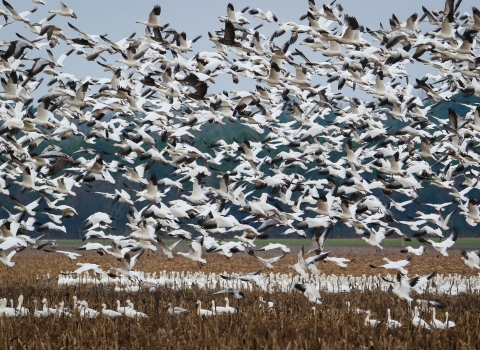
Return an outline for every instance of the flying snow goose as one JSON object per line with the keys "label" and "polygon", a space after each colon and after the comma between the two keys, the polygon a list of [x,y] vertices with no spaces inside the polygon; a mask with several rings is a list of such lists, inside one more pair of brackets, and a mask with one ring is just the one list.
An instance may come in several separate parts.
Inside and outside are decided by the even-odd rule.
{"label": "flying snow goose", "polygon": [[267,251],[276,249],[280,249],[284,254],[286,254],[290,253],[290,247],[287,246],[283,244],[277,243],[269,243],[269,244],[258,249],[255,249],[255,251]]}
{"label": "flying snow goose", "polygon": [[175,242],[169,246],[167,246],[161,239],[157,239],[158,242],[162,248],[162,250],[167,257],[169,259],[173,259],[174,257],[172,253],[173,249],[181,242],[183,241],[183,239],[179,240],[180,241]]}
{"label": "flying snow goose", "polygon": [[377,268],[394,269],[398,270],[404,275],[408,274],[408,271],[403,268],[407,265],[408,265],[411,260],[411,257],[408,257],[408,258],[404,260],[395,261],[391,261],[387,258],[385,257],[382,259],[388,263],[380,266],[376,266],[371,264],[369,266],[372,268]]}
{"label": "flying snow goose", "polygon": [[480,250],[474,251],[467,251],[463,250],[461,254],[462,255],[462,259],[468,267],[472,268],[473,269],[480,269]]}
{"label": "flying snow goose", "polygon": [[53,250],[43,249],[43,251],[48,252],[58,253],[66,255],[69,259],[74,260],[78,259],[76,258],[81,256],[83,255],[77,253],[65,251],[61,251]]}
{"label": "flying snow goose", "polygon": [[419,294],[423,294],[424,290],[423,286],[427,286],[428,282],[436,275],[436,271],[433,271],[433,272],[427,275],[422,276],[418,276],[419,278],[416,284],[413,288],[414,291]]}
{"label": "flying snow goose", "polygon": [[142,24],[150,28],[163,30],[164,29],[168,26],[168,24],[164,25],[163,26],[159,24],[159,18],[161,13],[161,9],[160,5],[155,5],[151,12],[150,12],[148,21],[144,21],[140,20],[135,23],[137,23]]}
{"label": "flying snow goose", "polygon": [[226,289],[209,294],[212,295],[229,294],[233,295],[236,299],[240,299],[245,296],[243,292],[232,288],[228,288]]}
{"label": "flying snow goose", "polygon": [[270,11],[267,11],[265,14],[260,8],[257,8],[249,10],[249,14],[254,16],[255,17],[266,21],[271,23],[272,21],[277,22],[278,20],[276,16]]}
{"label": "flying snow goose", "polygon": [[418,248],[414,248],[410,246],[409,246],[399,251],[402,253],[410,253],[414,254],[418,256],[421,256],[423,253],[425,249],[424,245],[422,245]]}
{"label": "flying snow goose", "polygon": [[227,276],[222,274],[219,276],[224,279],[237,279],[244,282],[249,282],[253,283],[262,289],[265,285],[263,280],[268,276],[260,275],[261,270],[244,274],[243,274],[231,276]]}
{"label": "flying snow goose", "polygon": [[369,230],[365,237],[361,237],[361,239],[365,241],[365,242],[373,247],[375,247],[376,251],[381,251],[379,250],[384,248],[379,244],[385,239],[385,237],[392,235],[395,232],[392,230],[386,230],[383,228],[381,228],[376,232],[372,229]]}
{"label": "flying snow goose", "polygon": [[9,267],[13,267],[15,264],[15,262],[11,261],[11,258],[18,252],[14,249],[7,256],[4,251],[1,251],[0,254],[0,261],[4,264]]}
{"label": "flying snow goose", "polygon": [[[390,286],[389,291],[396,295],[401,299],[404,300],[410,301],[414,300],[409,296],[410,291],[417,283],[419,279],[419,277],[415,277],[410,279],[401,279],[401,275],[399,271],[396,276],[397,282],[398,284],[396,288]],[[390,281],[382,277],[383,280],[390,283],[393,283],[393,281]]]}
{"label": "flying snow goose", "polygon": [[321,304],[321,297],[319,291],[311,284],[306,283],[304,284],[295,284],[294,287],[305,295],[309,301],[314,303]]}
{"label": "flying snow goose", "polygon": [[203,267],[201,266],[207,263],[207,261],[206,260],[202,258],[202,253],[203,237],[199,240],[194,240],[190,245],[190,249],[188,253],[181,252],[177,252],[177,255],[181,255],[188,259],[193,260],[191,261],[197,262],[199,267]]}
{"label": "flying snow goose", "polygon": [[442,242],[434,242],[433,240],[429,239],[426,240],[422,238],[421,237],[417,238],[421,243],[427,243],[431,245],[439,254],[440,255],[441,254],[446,257],[449,255],[447,251],[448,248],[452,247],[455,243],[458,237],[458,233],[456,229],[454,227],[451,234],[447,239]]}
{"label": "flying snow goose", "polygon": [[36,6],[33,10],[29,11],[26,11],[19,13],[6,1],[4,0],[2,1],[4,5],[10,12],[9,14],[6,14],[11,17],[16,21],[19,21],[24,22],[29,25],[29,19],[25,16],[27,16],[32,13],[33,13],[37,10]]}
{"label": "flying snow goose", "polygon": [[277,262],[286,256],[286,254],[268,259],[262,258],[256,255],[255,254],[253,250],[249,250],[248,253],[249,255],[254,256],[269,269],[273,269],[274,268],[273,264]]}
{"label": "flying snow goose", "polygon": [[81,267],[71,273],[74,274],[80,274],[84,272],[92,270],[93,271],[96,273],[101,274],[103,273],[103,271],[99,266],[98,264],[88,263],[77,263],[76,265]]}
{"label": "flying snow goose", "polygon": [[63,2],[59,2],[61,3],[61,9],[59,10],[50,10],[49,13],[53,13],[63,16],[71,17],[76,19],[77,17],[73,11]]}

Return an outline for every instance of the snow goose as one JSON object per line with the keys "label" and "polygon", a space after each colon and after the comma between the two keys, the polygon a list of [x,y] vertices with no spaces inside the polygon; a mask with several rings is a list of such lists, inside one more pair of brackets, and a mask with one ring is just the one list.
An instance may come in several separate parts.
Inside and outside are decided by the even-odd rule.
{"label": "snow goose", "polygon": [[480,250],[476,250],[478,251],[462,251],[462,259],[468,267],[472,268],[473,269],[480,269]]}
{"label": "snow goose", "polygon": [[11,258],[18,252],[14,249],[7,256],[4,251],[1,251],[0,254],[0,261],[4,264],[9,267],[13,267],[15,264],[15,262],[11,261]]}
{"label": "snow goose", "polygon": [[382,228],[381,228],[376,232],[372,229],[365,233],[366,236],[360,238],[363,240],[368,244],[375,248],[376,250],[380,252],[380,249],[384,249],[383,248],[380,244],[385,238],[386,237],[391,235],[395,232],[392,230],[386,230]]}
{"label": "snow goose", "polygon": [[404,326],[399,322],[395,320],[391,319],[391,314],[390,309],[387,309],[388,320],[387,321],[387,326],[390,328],[399,328]]}
{"label": "snow goose", "polygon": [[429,239],[426,240],[420,237],[416,238],[422,243],[427,243],[429,244],[439,253],[438,256],[441,254],[446,257],[449,255],[447,251],[448,248],[452,247],[455,243],[458,237],[458,233],[456,229],[454,227],[451,234],[447,239],[442,242],[434,242],[433,240]]}
{"label": "snow goose", "polygon": [[375,268],[394,269],[398,270],[404,275],[408,274],[408,271],[403,268],[411,261],[411,257],[408,257],[408,258],[404,260],[395,261],[391,261],[387,258],[385,257],[382,259],[388,263],[380,266],[376,266],[371,264],[369,265],[371,268]]}
{"label": "snow goose", "polygon": [[126,301],[129,302],[130,307],[127,309],[125,309],[125,311],[124,315],[129,318],[139,319],[140,318],[146,318],[150,317],[146,314],[135,310],[134,305],[131,301]]}
{"label": "snow goose", "polygon": [[267,251],[277,249],[283,250],[281,251],[285,254],[291,253],[290,252],[290,247],[287,246],[283,244],[277,243],[269,243],[269,244],[258,249],[255,249],[255,251]]}
{"label": "snow goose", "polygon": [[18,298],[18,305],[16,309],[17,315],[21,317],[25,316],[30,314],[30,311],[26,308],[21,305],[23,305],[24,297],[25,296],[21,295]]}
{"label": "snow goose", "polygon": [[447,311],[445,314],[446,320],[444,324],[446,329],[451,328],[457,327],[456,326],[456,325],[453,321],[449,321],[449,314]]}
{"label": "snow goose", "polygon": [[71,17],[76,19],[77,17],[73,11],[63,2],[60,2],[61,6],[61,9],[59,10],[50,10],[49,13],[53,13],[63,16]]}
{"label": "snow goose", "polygon": [[155,5],[151,12],[150,12],[148,21],[144,21],[140,20],[136,21],[136,23],[142,24],[150,28],[163,30],[164,29],[168,26],[168,24],[164,25],[163,26],[159,24],[159,19],[161,12],[161,8],[159,5]]}
{"label": "snow goose", "polygon": [[36,6],[33,10],[29,11],[26,11],[19,13],[6,1],[4,0],[2,1],[4,5],[10,12],[9,14],[3,15],[5,16],[7,15],[11,17],[16,21],[19,21],[24,22],[29,25],[29,19],[25,16],[27,16],[32,13],[33,13],[37,10]]}
{"label": "snow goose", "polygon": [[298,283],[294,285],[294,287],[305,295],[309,301],[314,303],[321,304],[321,297],[319,291],[311,284],[306,283],[304,284],[298,284]]}
{"label": "snow goose", "polygon": [[414,248],[410,246],[409,246],[399,251],[402,253],[410,253],[414,254],[418,256],[421,256],[425,250],[424,245],[422,245],[418,248]]}
{"label": "snow goose", "polygon": [[157,239],[157,240],[160,245],[162,249],[162,250],[167,257],[169,259],[173,259],[174,257],[172,253],[172,251],[179,243],[183,241],[183,239],[180,240],[174,243],[169,246],[166,245],[161,239]]}
{"label": "snow goose", "polygon": [[101,274],[103,273],[103,271],[99,266],[99,264],[87,263],[78,263],[75,265],[80,266],[77,270],[73,271],[72,274],[80,274],[84,272],[92,270],[93,271],[96,273]]}
{"label": "snow goose", "polygon": [[7,307],[8,302],[6,298],[4,298],[0,300],[0,316],[11,317],[16,317],[17,315],[17,310],[12,307]]}
{"label": "snow goose", "polygon": [[34,317],[38,318],[43,317],[48,317],[49,315],[50,314],[41,310],[38,310],[38,301],[36,300],[34,300]]}
{"label": "snow goose", "polygon": [[246,295],[241,291],[232,288],[228,288],[226,289],[209,294],[211,295],[230,294],[234,296],[236,299],[240,299]]}
{"label": "snow goose", "polygon": [[106,308],[106,304],[104,303],[102,303],[102,308],[101,313],[102,315],[110,318],[114,318],[118,317],[123,316],[123,314],[119,312],[112,310]]}
{"label": "snow goose", "polygon": [[427,322],[420,318],[419,311],[417,306],[415,306],[414,311],[414,316],[412,320],[412,324],[414,327],[418,327],[426,329],[431,329],[430,325]]}
{"label": "snow goose", "polygon": [[432,328],[441,329],[446,329],[446,325],[441,321],[437,319],[436,318],[436,310],[437,309],[433,308],[432,313],[433,311],[432,320],[430,324]]}
{"label": "snow goose", "polygon": [[423,289],[421,289],[425,286],[427,286],[428,282],[436,275],[436,271],[434,271],[428,275],[420,276],[416,284],[413,288],[413,290],[419,294],[423,294]]}
{"label": "snow goose", "polygon": [[80,316],[81,318],[85,318],[92,319],[97,317],[101,314],[99,312],[93,309],[89,308],[88,307],[88,302],[84,300],[84,301],[77,302],[80,308]]}
{"label": "snow goose", "polygon": [[369,326],[374,327],[379,326],[382,322],[383,321],[372,319],[371,318],[371,314],[370,310],[367,310],[366,313],[366,317],[364,322],[365,326]]}
{"label": "snow goose", "polygon": [[190,311],[185,309],[181,307],[173,307],[172,303],[171,302],[167,304],[168,309],[167,312],[171,315],[180,315],[189,313]]}
{"label": "snow goose", "polygon": [[267,259],[262,258],[256,255],[255,254],[253,250],[249,250],[248,253],[250,255],[255,257],[269,269],[273,269],[274,268],[273,264],[286,256],[286,254],[279,256]]}
{"label": "snow goose", "polygon": [[43,251],[48,252],[58,253],[63,254],[68,257],[68,258],[72,260],[76,260],[78,256],[79,257],[83,255],[77,253],[65,251],[59,251],[53,250],[43,249]]}
{"label": "snow goose", "polygon": [[199,267],[203,267],[201,266],[207,263],[207,261],[206,260],[202,258],[202,253],[203,237],[202,237],[198,240],[194,240],[190,245],[190,249],[188,253],[181,252],[177,252],[177,255],[181,255],[185,257],[186,258],[198,263]]}
{"label": "snow goose", "polygon": [[261,275],[260,274],[261,270],[249,273],[232,276],[228,276],[221,274],[220,277],[224,279],[230,280],[231,279],[237,279],[244,282],[250,282],[263,289],[265,285],[263,281],[267,276]]}
{"label": "snow goose", "polygon": [[271,23],[272,21],[277,22],[278,20],[276,16],[270,11],[267,11],[265,14],[260,8],[257,8],[249,10],[249,14],[254,16],[255,17],[266,21]]}
{"label": "snow goose", "polygon": [[202,304],[200,300],[197,300],[196,305],[197,303],[197,315],[204,317],[208,317],[215,316],[215,314],[214,312],[210,310],[204,309],[201,308],[201,304]]}
{"label": "snow goose", "polygon": [[[400,299],[405,300],[411,302],[413,299],[409,296],[410,292],[410,291],[417,283],[419,279],[419,277],[418,276],[410,279],[401,279],[401,275],[399,271],[396,276],[397,282],[398,284],[396,288],[391,287],[390,285],[389,291],[398,296]],[[390,281],[382,277],[383,280],[390,283],[395,283],[392,281]]]}
{"label": "snow goose", "polygon": [[273,309],[275,307],[275,303],[270,301],[268,302],[264,300],[262,296],[260,296],[259,299],[260,304],[260,308],[264,305],[262,304],[267,304],[269,310]]}

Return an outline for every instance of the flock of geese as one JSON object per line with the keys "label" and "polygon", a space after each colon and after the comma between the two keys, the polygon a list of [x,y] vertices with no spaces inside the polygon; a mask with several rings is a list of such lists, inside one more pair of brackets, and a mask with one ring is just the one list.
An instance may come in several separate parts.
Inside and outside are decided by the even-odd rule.
{"label": "flock of geese", "polygon": [[[170,260],[179,254],[203,267],[207,262],[204,252],[221,254],[228,258],[245,251],[269,269],[291,251],[283,244],[270,244],[257,250],[256,239],[266,238],[269,228],[280,228],[284,234],[313,235],[307,258],[303,247],[293,268],[301,279],[292,285],[314,303],[320,303],[319,283],[311,283],[311,276],[320,276],[317,263],[322,260],[346,267],[350,260],[333,256],[323,249],[331,229],[353,228],[365,243],[380,251],[385,238],[392,235],[419,242],[402,250],[409,258],[371,267],[398,270],[388,289],[401,299],[411,302],[410,291],[428,283],[435,273],[404,279],[412,255],[420,256],[428,245],[445,257],[459,236],[449,219],[455,214],[473,228],[480,221],[479,204],[470,191],[480,188],[479,157],[480,105],[456,102],[456,95],[480,97],[480,57],[476,57],[480,26],[480,9],[460,13],[461,0],[446,0],[442,11],[423,8],[406,19],[389,18],[390,28],[369,29],[347,14],[339,3],[319,5],[309,0],[300,22],[280,22],[272,35],[261,34],[262,21],[279,21],[272,12],[246,8],[238,11],[229,3],[218,31],[207,34],[216,51],[194,53],[193,46],[200,36],[193,39],[163,23],[159,4],[153,8],[146,19],[135,22],[145,33],[124,38],[90,34],[75,26],[76,14],[62,1],[60,10],[19,9],[4,0],[1,12],[8,30],[16,30],[17,40],[1,42],[0,73],[4,92],[0,92],[0,191],[8,217],[1,221],[0,261],[13,268],[16,253],[30,246],[75,260],[82,254],[52,249],[53,242],[32,237],[25,232],[56,231],[66,233],[64,221],[83,212],[67,203],[79,188],[89,189],[93,180],[110,184],[111,191],[91,193],[91,201],[98,195],[128,206],[128,236],[105,234],[116,218],[97,211],[85,220],[85,239],[112,240],[111,245],[88,243],[78,249],[114,256],[121,264],[105,271],[96,263],[77,263],[76,277],[88,271],[138,284],[146,283],[145,273],[133,270],[142,253],[160,248]],[[105,77],[76,77],[66,71],[71,53],[83,56],[87,65],[98,64],[105,68]],[[223,125],[240,124],[260,136],[228,142],[220,137]],[[253,90],[212,92],[216,78],[227,77],[235,84],[242,80],[255,82]],[[206,142],[208,150],[201,152],[194,136],[208,124],[217,124],[219,139]],[[262,287],[266,276],[253,273],[220,277]],[[424,186],[436,186],[443,194],[444,203],[431,203],[420,195]],[[426,66],[436,72],[410,82],[407,69],[410,64]],[[471,269],[480,269],[479,251],[464,251],[461,257]],[[423,207],[408,221],[397,221],[395,216],[414,203]],[[447,119],[431,113],[437,103],[457,104],[461,109],[449,108]],[[14,188],[36,196],[32,203],[22,203],[9,192]],[[64,147],[75,137],[90,145],[69,153]],[[160,178],[150,168],[157,162],[173,171],[168,177]],[[74,305],[85,318],[95,314],[84,300]],[[191,241],[189,252],[172,252],[181,240]],[[116,150],[109,154],[95,148],[100,139]],[[229,232],[242,232],[229,243],[216,239]],[[118,310],[140,317],[131,302]],[[341,93],[347,90],[371,96],[369,101]],[[58,16],[69,17],[68,27],[61,28],[55,23]],[[276,258],[261,257],[261,251],[280,251]],[[54,47],[66,49],[58,58],[50,51]],[[179,240],[169,247],[161,240],[165,237]],[[198,312],[208,317],[209,313],[198,302]],[[29,18],[43,13],[46,17],[35,22]],[[243,218],[229,213],[232,209],[246,214]],[[414,323],[422,324],[414,308]],[[170,305],[169,312],[183,313]],[[367,324],[375,324],[367,312]]]}

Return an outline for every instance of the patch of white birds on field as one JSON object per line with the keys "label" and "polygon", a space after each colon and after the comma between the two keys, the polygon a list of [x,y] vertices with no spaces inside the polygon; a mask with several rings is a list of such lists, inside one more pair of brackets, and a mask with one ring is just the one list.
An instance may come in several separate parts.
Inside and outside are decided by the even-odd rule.
{"label": "patch of white birds on field", "polygon": [[[2,13],[10,29],[30,28],[16,40],[0,42],[0,73],[3,90],[0,94],[0,193],[5,196],[0,207],[9,215],[0,221],[0,262],[14,269],[16,254],[29,247],[75,260],[83,254],[56,249],[55,240],[39,241],[43,234],[33,237],[26,232],[68,233],[63,221],[85,214],[87,204],[75,201],[78,191],[87,190],[92,201],[98,195],[129,208],[125,236],[111,234],[119,218],[104,212],[93,213],[84,220],[85,239],[111,240],[111,244],[88,243],[77,249],[115,256],[119,264],[105,270],[99,263],[79,262],[77,270],[59,275],[58,284],[115,283],[118,290],[137,292],[182,280],[174,286],[212,289],[215,285],[237,298],[250,289],[299,291],[313,303],[322,304],[320,290],[332,293],[379,288],[411,303],[410,291],[453,295],[478,291],[478,285],[466,277],[430,275],[406,277],[412,257],[372,267],[399,270],[395,278],[323,276],[317,264],[320,260],[348,269],[349,260],[324,249],[330,230],[353,229],[363,241],[381,253],[383,241],[394,234],[409,243],[408,229],[421,245],[404,247],[401,252],[416,255],[412,263],[420,263],[427,245],[446,257],[460,236],[451,217],[474,230],[480,220],[478,201],[473,193],[478,189],[480,114],[480,67],[477,45],[480,28],[480,11],[474,6],[471,14],[457,11],[462,0],[446,0],[443,12],[423,9],[404,20],[390,17],[390,28],[370,29],[345,12],[341,4],[317,6],[310,0],[302,23],[281,22],[272,11],[255,8],[235,12],[234,5],[229,3],[219,31],[207,34],[217,52],[196,52],[192,48],[201,35],[187,41],[187,34],[162,23],[161,6],[154,5],[146,20],[135,21],[146,33],[121,39],[88,33],[70,23],[64,29],[55,24],[59,15],[77,20],[75,12],[61,1],[60,9],[22,11],[4,0]],[[228,258],[246,250],[260,264],[273,271],[278,260],[290,258],[290,247],[276,243],[263,246],[257,241],[268,237],[267,231],[274,226],[285,234],[313,235],[306,258],[303,246],[292,266],[296,276],[264,275],[258,271],[244,274],[162,273],[157,277],[135,270],[137,259],[156,251],[158,243],[168,259],[189,259],[200,268],[209,268],[204,254],[218,253]],[[86,300],[74,302],[74,308],[82,318],[111,317],[147,318],[130,301],[114,310],[93,310]],[[77,77],[67,73],[69,57],[73,52],[106,68],[104,77]],[[216,94],[212,86],[220,75],[229,76],[235,85],[240,80],[256,81],[251,92],[228,89]],[[447,329],[456,326],[447,316],[443,324],[434,313],[431,326],[421,318],[424,311],[414,306],[412,323],[415,327]],[[199,299],[196,314],[206,317],[238,312],[227,303],[204,310]],[[69,315],[63,304],[51,309],[44,298],[42,311],[35,299],[33,316]],[[0,314],[10,317],[29,315],[21,298],[17,308],[8,308],[6,298],[0,302]],[[410,82],[407,69],[410,64],[426,65],[436,72]],[[279,23],[272,35],[260,34],[257,27],[249,27],[251,20]],[[480,269],[479,251],[462,251],[462,259],[470,269]],[[221,127],[237,128],[256,136],[222,139]],[[427,203],[421,193],[436,187],[445,203]],[[217,139],[197,141],[209,124],[218,129]],[[371,96],[370,102],[343,94],[341,90],[361,91]],[[433,112],[438,104],[449,102],[448,115],[440,116]],[[180,316],[191,311],[168,304],[168,314]],[[231,232],[242,232],[229,243],[216,238]],[[365,326],[381,325],[367,309]],[[171,170],[163,179],[155,168],[157,163]],[[106,192],[91,191],[92,183],[105,183]],[[188,241],[190,250],[173,252],[181,241]],[[387,327],[402,327],[388,312]],[[73,151],[68,146],[74,137],[84,145]],[[275,249],[282,255],[267,258],[259,255]],[[66,49],[57,59],[49,49],[54,47]],[[404,212],[415,213],[408,221],[395,219]],[[166,237],[180,239],[169,247],[160,240]],[[29,16],[48,16],[36,23]],[[115,151],[107,153],[101,145],[107,145]]]}

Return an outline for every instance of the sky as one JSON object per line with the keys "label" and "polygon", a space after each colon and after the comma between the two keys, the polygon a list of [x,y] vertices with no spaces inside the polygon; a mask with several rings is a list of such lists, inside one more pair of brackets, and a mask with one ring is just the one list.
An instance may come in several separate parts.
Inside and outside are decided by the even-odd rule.
{"label": "sky", "polygon": [[[51,22],[61,27],[69,37],[79,37],[76,33],[68,27],[67,21],[89,34],[107,34],[111,41],[117,41],[136,32],[136,37],[144,35],[144,26],[134,22],[138,20],[146,20],[154,5],[159,4],[162,9],[160,23],[166,23],[179,32],[186,31],[188,40],[202,34],[203,38],[194,44],[194,52],[205,51],[215,51],[212,44],[208,39],[208,32],[222,29],[224,25],[218,19],[218,15],[225,15],[228,1],[213,0],[203,1],[193,0],[159,1],[105,0],[66,0],[66,4],[75,11],[78,19],[56,16]],[[394,12],[401,21],[415,12],[422,14],[422,5],[431,10],[442,10],[445,2],[436,0],[413,1],[373,0],[366,1],[356,0],[340,1],[346,14],[356,17],[360,24],[371,29],[378,29],[380,22],[389,29],[389,19]],[[270,10],[275,14],[280,22],[292,22],[308,24],[306,20],[300,22],[299,17],[308,10],[308,2],[304,0],[259,0],[255,1],[238,0],[232,2],[236,11],[248,6],[252,8],[257,7],[265,11]],[[104,73],[102,68],[94,62],[88,62],[83,58],[72,55],[65,60],[63,71],[74,74],[79,80],[86,76],[109,77],[111,73]],[[48,10],[60,9],[60,1],[46,0],[46,5],[39,5],[30,0],[9,0],[18,12],[29,10],[37,6],[38,10],[29,16],[31,22],[37,22],[48,16]],[[15,22],[0,29],[0,40],[15,40],[17,31],[31,40],[35,37],[21,22]],[[278,27],[278,23],[267,23],[246,13],[245,17],[249,19],[252,27],[262,23],[264,27],[258,30],[269,37]],[[414,67],[407,67],[410,74],[414,76],[423,76],[428,70],[422,65],[416,62]],[[471,0],[464,0],[459,8],[461,12],[470,11],[475,2]],[[314,53],[309,49],[304,50],[308,57],[318,61],[325,59],[320,53]],[[64,44],[52,50],[56,57],[68,51],[69,47]],[[285,34],[274,42],[280,46],[289,38]],[[364,35],[367,40],[374,40],[370,35]],[[317,0],[317,8],[323,3]],[[35,56],[35,52],[30,52],[29,56]],[[304,61],[297,57],[296,62]],[[0,3],[0,8],[5,8]],[[114,59],[119,59],[118,54]]]}

